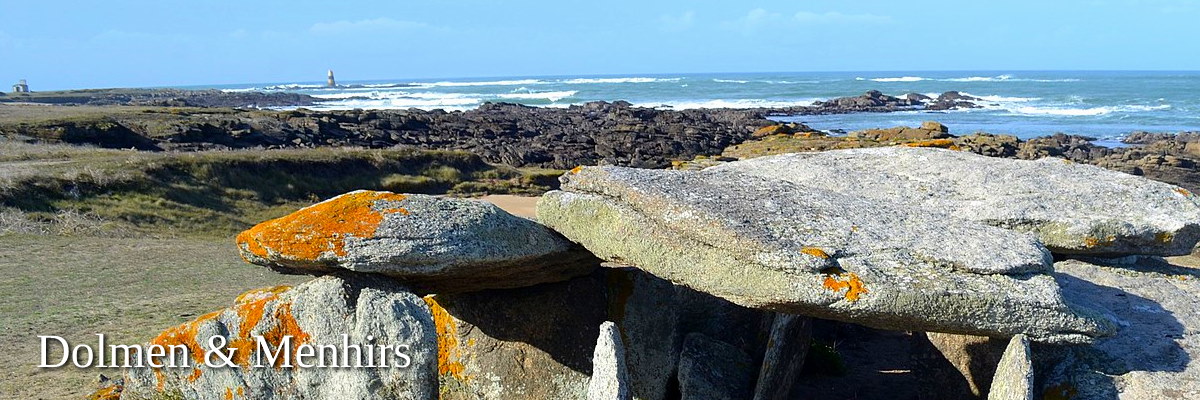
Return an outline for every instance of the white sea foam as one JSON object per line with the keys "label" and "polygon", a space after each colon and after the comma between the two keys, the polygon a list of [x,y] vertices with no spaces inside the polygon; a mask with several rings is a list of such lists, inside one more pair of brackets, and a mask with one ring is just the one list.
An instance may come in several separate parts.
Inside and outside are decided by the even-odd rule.
{"label": "white sea foam", "polygon": [[562,80],[558,81],[561,83],[568,84],[608,84],[631,83],[644,83],[667,82],[676,82],[682,80],[682,78],[661,78],[639,77],[624,77],[622,78],[578,78]]}
{"label": "white sea foam", "polygon": [[770,108],[777,108],[799,106],[808,106],[819,99],[786,100],[742,99],[722,99],[682,101],[646,102],[640,102],[636,105],[642,107],[651,107],[663,109],[671,109],[675,110],[709,108],[757,108],[761,107]]}
{"label": "white sea foam", "polygon": [[1170,105],[1147,106],[1145,105],[1127,105],[1123,106],[1107,106],[1088,108],[1043,107],[1033,106],[1026,106],[1009,108],[1008,110],[1016,115],[1064,116],[1097,116],[1115,113],[1130,113],[1163,110],[1171,108]]}
{"label": "white sea foam", "polygon": [[960,78],[954,78],[944,79],[944,81],[955,82],[989,82],[1006,81],[1014,78],[1010,75],[1000,75],[993,77],[979,77],[979,76]]}
{"label": "white sea foam", "polygon": [[521,79],[519,80],[478,81],[452,81],[430,82],[413,82],[409,84],[422,88],[443,87],[462,87],[485,86],[507,86],[530,85],[545,84],[550,82],[537,79]]}
{"label": "white sea foam", "polygon": [[719,79],[718,79],[712,79],[713,82],[722,83],[737,83],[741,84],[750,83],[750,81],[742,80]]}
{"label": "white sea foam", "polygon": [[1029,102],[1041,100],[1043,98],[1033,97],[1011,97],[996,95],[977,95],[965,92],[961,92],[963,95],[978,98],[984,101],[1000,103],[1015,102]]}
{"label": "white sea foam", "polygon": [[539,92],[517,93],[500,94],[496,97],[506,99],[546,99],[555,102],[574,96],[578,91],[554,91],[552,92]]}
{"label": "white sea foam", "polygon": [[880,78],[875,78],[869,80],[879,82],[916,82],[920,81],[931,80],[929,78],[910,76],[906,76],[904,77]]}

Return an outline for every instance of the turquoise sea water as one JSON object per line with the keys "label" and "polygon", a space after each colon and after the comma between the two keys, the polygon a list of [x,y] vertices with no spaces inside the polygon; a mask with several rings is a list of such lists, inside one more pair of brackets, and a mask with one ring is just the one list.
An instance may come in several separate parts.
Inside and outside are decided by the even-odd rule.
{"label": "turquoise sea water", "polygon": [[810,116],[783,119],[804,122],[817,129],[857,129],[919,124],[923,120],[937,120],[949,125],[954,133],[986,132],[1014,134],[1024,138],[1060,132],[1113,140],[1136,130],[1161,132],[1200,131],[1200,72],[1042,72],[970,71],[966,72],[891,72],[745,73],[531,77],[430,80],[404,80],[339,81],[339,88],[326,88],[323,81],[267,84],[225,85],[216,88],[232,91],[283,91],[309,94],[326,100],[316,109],[398,109],[409,108],[458,110],[474,108],[485,102],[509,102],[548,107],[561,107],[596,100],[625,100],[640,106],[668,108],[767,107],[806,105],[818,100],[857,95],[872,89],[899,96],[912,91],[932,96],[952,89],[980,98],[983,109],[942,112],[907,111],[895,113]]}

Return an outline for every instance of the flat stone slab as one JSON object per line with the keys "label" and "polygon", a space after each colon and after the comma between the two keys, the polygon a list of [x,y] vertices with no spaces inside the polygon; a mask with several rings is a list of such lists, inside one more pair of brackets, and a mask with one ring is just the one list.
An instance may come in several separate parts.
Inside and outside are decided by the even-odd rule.
{"label": "flat stone slab", "polygon": [[1172,265],[1160,261],[1113,267],[1096,265],[1074,260],[1055,263],[1056,275],[1068,300],[1094,306],[1121,327],[1113,337],[1098,340],[1092,346],[1072,346],[1064,358],[1035,364],[1044,383],[1038,392],[1047,396],[1069,394],[1074,398],[1137,399],[1200,399],[1200,302],[1200,270]]}
{"label": "flat stone slab", "polygon": [[262,223],[238,235],[237,244],[244,260],[285,272],[323,273],[339,270],[382,274],[397,278],[415,289],[427,292],[449,292],[496,288],[511,288],[564,280],[587,273],[598,265],[592,257],[551,230],[528,219],[516,217],[484,201],[373,191],[355,191],[335,197],[280,218]]}
{"label": "flat stone slab", "polygon": [[550,192],[538,203],[539,220],[589,249],[600,258],[641,268],[655,275],[744,306],[851,322],[883,329],[933,331],[1004,337],[1022,333],[1042,342],[1087,342],[1113,329],[1105,321],[1064,303],[1049,272],[1050,253],[1030,235],[889,205],[784,181],[722,171],[670,171],[607,167],[585,167],[564,176],[563,191]]}
{"label": "flat stone slab", "polygon": [[1200,207],[1194,194],[1176,186],[1102,168],[1054,158],[1031,161],[988,157],[966,152],[931,148],[886,147],[787,154],[752,159],[715,166],[712,170],[733,171],[796,183],[864,198],[890,202],[903,206],[1035,234],[1052,252],[1066,254],[1120,255],[1125,254],[1181,255],[1190,253],[1200,238]]}

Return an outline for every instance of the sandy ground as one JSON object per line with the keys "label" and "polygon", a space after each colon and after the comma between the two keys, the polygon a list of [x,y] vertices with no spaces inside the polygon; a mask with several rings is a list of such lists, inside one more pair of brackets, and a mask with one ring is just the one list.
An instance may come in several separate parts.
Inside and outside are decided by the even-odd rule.
{"label": "sandy ground", "polygon": [[532,197],[508,195],[489,195],[481,198],[481,199],[492,203],[504,210],[515,215],[528,218],[534,218],[536,215],[536,204],[539,197]]}
{"label": "sandy ground", "polygon": [[311,277],[282,275],[241,261],[231,239],[226,241],[185,239],[129,239],[0,235],[0,399],[78,399],[94,390],[93,380],[102,373],[111,377],[119,376],[119,370],[82,369],[71,367],[48,369],[39,368],[39,335],[62,336],[72,343],[95,343],[97,333],[105,333],[109,343],[133,344],[144,342],[163,330],[190,320],[201,314],[229,306],[237,295],[249,289],[306,282]]}

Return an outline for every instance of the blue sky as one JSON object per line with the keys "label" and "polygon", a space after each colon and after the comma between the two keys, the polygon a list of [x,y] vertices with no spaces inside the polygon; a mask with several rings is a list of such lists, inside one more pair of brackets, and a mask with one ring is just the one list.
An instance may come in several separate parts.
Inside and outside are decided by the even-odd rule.
{"label": "blue sky", "polygon": [[1200,0],[926,1],[828,0],[747,2],[615,0],[581,2],[476,0],[454,1],[240,1],[112,0],[100,1],[0,0],[0,83],[27,77],[34,89],[315,81],[332,67],[342,80],[704,72],[1147,69],[1166,70],[1200,70],[1200,45],[1194,26],[1200,14]]}

